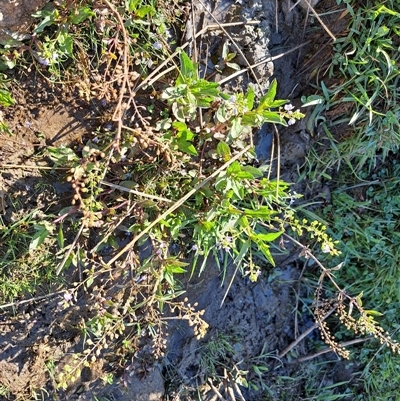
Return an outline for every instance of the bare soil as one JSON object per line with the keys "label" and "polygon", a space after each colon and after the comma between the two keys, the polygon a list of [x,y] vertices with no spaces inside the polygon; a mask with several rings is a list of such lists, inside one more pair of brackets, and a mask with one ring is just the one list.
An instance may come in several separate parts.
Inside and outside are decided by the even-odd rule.
{"label": "bare soil", "polygon": [[[227,336],[233,348],[229,362],[244,371],[250,370],[260,353],[269,354],[270,371],[263,379],[273,384],[278,375],[289,376],[300,367],[284,362],[276,362],[275,355],[293,341],[296,336],[312,324],[312,316],[297,310],[296,294],[301,293],[302,262],[285,260],[277,261],[277,269],[264,271],[257,283],[251,283],[237,276],[233,280],[226,299],[220,306],[235,271],[232,265],[225,279],[211,262],[203,275],[187,282],[185,295],[193,305],[197,301],[200,309],[205,309],[204,319],[210,324],[208,335],[201,342],[194,337],[192,328],[183,321],[171,319],[168,326],[168,341],[164,358],[144,373],[135,373],[133,359],[114,385],[106,385],[101,379],[108,370],[108,361],[100,359],[65,391],[55,390],[46,363],[52,359],[60,361],[58,369],[69,362],[70,355],[82,350],[82,334],[76,327],[80,319],[90,316],[87,299],[82,298],[72,307],[63,310],[58,304],[62,298],[58,293],[46,298],[46,291],[34,296],[44,298],[34,302],[0,307],[0,388],[7,388],[10,393],[0,396],[2,400],[26,399],[33,389],[39,390],[45,400],[90,400],[94,399],[130,401],[191,400],[190,390],[201,384],[205,400],[215,400],[216,389],[204,382],[205,372],[204,362],[206,345],[222,336]],[[34,167],[38,164],[48,165],[40,154],[46,146],[79,146],[91,138],[96,128],[110,121],[110,112],[95,101],[82,100],[76,88],[52,84],[37,70],[30,72],[18,72],[15,77],[18,84],[12,89],[16,105],[3,110],[4,118],[12,132],[12,136],[3,133],[0,137],[0,191],[4,192],[5,208],[2,217],[7,224],[12,221],[12,204],[16,198],[22,200],[26,213],[33,208],[53,208],[55,212],[64,205],[60,199],[68,199],[71,195],[63,185],[63,177],[44,176]],[[300,96],[312,93],[309,83],[330,63],[330,39],[315,19],[305,20],[305,11],[297,7],[290,11],[285,1],[281,1],[276,16],[272,4],[267,22],[270,27],[268,50],[273,57],[303,44],[302,50],[289,53],[275,60],[273,74],[279,81],[279,97],[286,97],[298,106]],[[293,127],[281,130],[282,179],[295,183],[298,177],[296,168],[302,164],[312,138],[305,121]],[[298,383],[280,394],[276,394],[269,399],[290,400],[303,399]],[[260,400],[261,392],[240,387],[243,397],[249,401]],[[337,25],[337,15],[322,18],[336,35],[344,28]],[[259,134],[259,153],[268,154],[263,133],[271,135],[273,131],[268,127]],[[336,1],[322,0],[316,8],[320,12],[335,10]],[[221,2],[225,15],[238,16],[242,8],[229,8],[234,2]],[[316,335],[298,345],[302,354],[311,352]],[[53,189],[37,191],[36,184],[44,182],[53,185]],[[267,73],[261,69],[258,76],[264,83],[271,78],[271,70]],[[259,3],[249,0],[242,7],[248,9]],[[218,390],[226,396],[228,390],[222,386]],[[298,187],[307,192],[306,182]],[[222,364],[217,373],[224,375]],[[337,381],[333,370],[331,381]],[[18,164],[32,168],[17,168]],[[305,23],[305,37],[301,34]],[[8,169],[3,165],[15,165]]]}

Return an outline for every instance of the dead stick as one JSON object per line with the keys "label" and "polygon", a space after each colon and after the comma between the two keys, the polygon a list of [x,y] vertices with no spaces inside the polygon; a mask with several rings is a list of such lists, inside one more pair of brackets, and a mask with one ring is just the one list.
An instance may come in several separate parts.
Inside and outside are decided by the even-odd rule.
{"label": "dead stick", "polygon": [[[292,364],[305,362],[305,361],[313,359],[319,356],[329,352],[335,352],[330,348],[325,348],[315,353],[307,355],[291,361],[288,363]],[[351,345],[368,341],[372,339],[374,337],[369,337],[367,338],[361,338],[348,341],[340,343],[339,344],[340,347],[345,347]]]}
{"label": "dead stick", "polygon": [[297,345],[298,345],[300,341],[301,341],[316,328],[319,326],[322,321],[323,321],[333,313],[336,309],[336,307],[333,307],[333,308],[329,310],[325,316],[318,322],[315,323],[308,329],[303,333],[294,341],[282,351],[279,353],[278,357],[281,358],[284,356]]}

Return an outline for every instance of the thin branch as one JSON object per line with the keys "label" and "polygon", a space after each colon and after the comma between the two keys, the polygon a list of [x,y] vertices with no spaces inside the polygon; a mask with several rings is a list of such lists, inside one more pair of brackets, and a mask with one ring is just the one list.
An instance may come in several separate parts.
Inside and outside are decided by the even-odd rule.
{"label": "thin branch", "polygon": [[125,192],[131,193],[142,197],[165,202],[172,203],[173,201],[169,199],[161,197],[155,195],[151,195],[143,192],[138,191],[125,187],[102,180],[101,182],[100,180],[100,184],[119,190]]}
{"label": "thin branch", "polygon": [[335,43],[337,39],[324,23],[317,13],[311,5],[309,1],[310,0],[304,0],[313,14],[319,22],[324,29],[333,40]]}
{"label": "thin branch", "polygon": [[[325,348],[315,353],[309,354],[305,356],[296,359],[288,362],[291,364],[301,363],[315,358],[319,356],[330,352],[334,352],[335,351],[330,348]],[[370,340],[374,337],[370,337],[366,338],[361,338],[348,341],[337,344],[342,348],[359,343],[365,342]]]}
{"label": "thin branch", "polygon": [[217,82],[221,85],[229,81],[237,76],[249,71],[249,69],[258,67],[259,66],[268,62],[272,62],[293,52],[296,51],[311,42],[307,41],[299,45],[294,48],[287,51],[278,55],[269,57],[250,66],[240,70],[233,73],[229,76]]}
{"label": "thin branch", "polygon": [[9,169],[19,168],[22,169],[30,169],[49,170],[70,170],[70,168],[66,167],[53,167],[45,166],[31,165],[33,166],[14,164],[0,164],[0,168]]}
{"label": "thin branch", "polygon": [[325,320],[336,310],[336,306],[329,310],[319,322],[314,323],[312,326],[303,333],[283,350],[279,353],[278,357],[281,358],[284,356],[296,346],[307,336],[315,329],[320,326],[320,323]]}
{"label": "thin branch", "polygon": [[53,293],[28,299],[20,301],[17,301],[6,304],[0,305],[0,309],[5,309],[11,307],[19,307],[19,306],[33,302],[37,302],[46,299],[59,295],[66,293],[66,290],[62,290]]}

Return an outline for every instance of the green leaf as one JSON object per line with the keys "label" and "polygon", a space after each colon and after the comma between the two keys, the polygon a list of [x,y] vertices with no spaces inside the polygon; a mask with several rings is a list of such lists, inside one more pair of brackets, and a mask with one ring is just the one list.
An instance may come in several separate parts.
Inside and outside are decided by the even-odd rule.
{"label": "green leaf", "polygon": [[227,183],[228,183],[227,190],[232,189],[237,198],[241,200],[244,198],[244,189],[242,185],[238,182],[234,180],[228,180]]}
{"label": "green leaf", "polygon": [[125,6],[128,11],[131,12],[132,12],[136,10],[139,4],[140,0],[126,0],[125,2]]}
{"label": "green leaf", "polygon": [[255,240],[258,240],[267,242],[271,242],[280,237],[283,233],[283,231],[278,231],[280,232],[274,232],[266,234],[260,233],[255,236]]}
{"label": "green leaf", "polygon": [[252,110],[254,105],[255,94],[254,90],[252,86],[249,86],[249,87],[248,91],[246,95],[247,105],[248,110]]}
{"label": "green leaf", "polygon": [[383,316],[383,314],[377,311],[373,310],[365,310],[365,312],[367,315],[374,316]]}
{"label": "green leaf", "polygon": [[269,246],[265,244],[262,242],[257,242],[257,245],[260,250],[266,258],[271,264],[271,265],[275,267],[275,263],[271,254]]}
{"label": "green leaf", "polygon": [[13,105],[15,102],[12,98],[8,90],[2,89],[0,89],[0,104],[6,107],[9,106]]}
{"label": "green leaf", "polygon": [[62,228],[62,226],[61,224],[57,235],[57,242],[60,249],[64,248],[64,236]]}
{"label": "green leaf", "polygon": [[71,36],[66,32],[60,32],[57,38],[57,40],[61,52],[69,57],[73,57],[73,41]]}
{"label": "green leaf", "polygon": [[279,107],[283,105],[288,103],[288,101],[286,100],[274,100],[271,104],[271,108],[274,108]]}
{"label": "green leaf", "polygon": [[272,123],[284,125],[286,126],[287,125],[283,117],[279,114],[275,112],[267,111],[263,111],[261,114],[264,120],[264,122],[268,123]]}
{"label": "green leaf", "polygon": [[243,125],[247,125],[253,127],[258,126],[262,124],[263,120],[259,112],[255,111],[250,111],[252,112],[246,112],[242,117],[242,123]]}
{"label": "green leaf", "polygon": [[241,123],[241,118],[236,118],[238,119],[233,120],[232,125],[229,131],[227,140],[228,140],[229,143],[230,141],[238,138],[241,134],[243,130],[243,127]]}
{"label": "green leaf", "polygon": [[241,170],[251,174],[252,176],[252,178],[259,178],[263,177],[263,174],[261,170],[252,166],[242,166]]}
{"label": "green leaf", "polygon": [[42,10],[36,13],[32,14],[33,17],[42,18],[43,16],[43,20],[38,24],[34,30],[34,33],[40,33],[47,27],[52,25],[56,23],[56,20],[59,16],[59,12],[55,9],[53,10]]}
{"label": "green leaf", "polygon": [[251,209],[244,209],[244,214],[247,216],[255,218],[266,219],[268,220],[271,216],[273,213],[273,212],[269,207],[265,206],[260,206],[260,208],[255,210]]}
{"label": "green leaf", "polygon": [[147,16],[147,15],[151,16],[155,15],[156,11],[154,7],[149,5],[148,6],[144,6],[139,8],[135,13],[139,18],[143,18]]}
{"label": "green leaf", "polygon": [[231,153],[229,145],[224,142],[219,142],[217,146],[217,152],[219,156],[223,158],[224,162],[228,161],[231,157]]}
{"label": "green leaf", "polygon": [[72,12],[69,19],[72,24],[78,24],[82,22],[87,19],[95,16],[95,13],[87,6],[83,6],[78,8],[75,12]]}
{"label": "green leaf", "polygon": [[49,231],[43,226],[38,226],[37,229],[38,231],[35,233],[29,246],[29,251],[31,252],[41,245],[49,234]]}
{"label": "green leaf", "polygon": [[93,276],[92,276],[88,277],[88,278],[85,284],[86,288],[92,287],[90,286],[93,284],[94,280]]}
{"label": "green leaf", "polygon": [[1,60],[0,61],[0,71],[5,71],[9,69],[13,69],[15,67],[16,63],[16,62],[12,60],[7,60],[3,59]]}
{"label": "green leaf", "polygon": [[239,162],[238,161],[234,161],[227,169],[227,174],[230,176],[234,176],[241,171],[241,166]]}
{"label": "green leaf", "polygon": [[210,231],[214,228],[215,224],[214,222],[204,221],[203,220],[200,224],[201,229],[202,229],[209,232]]}
{"label": "green leaf", "polygon": [[268,90],[267,94],[263,96],[260,100],[259,106],[257,108],[258,111],[261,111],[270,108],[275,98],[277,89],[277,81],[275,78],[271,83]]}
{"label": "green leaf", "polygon": [[[193,63],[187,54],[183,51],[181,51],[180,56],[181,71],[180,69],[181,76],[179,76],[176,82],[178,85],[182,83],[187,83],[188,80],[192,79],[197,77],[197,73],[195,64]],[[182,81],[179,81],[181,77]]]}
{"label": "green leaf", "polygon": [[189,143],[191,142],[183,141],[179,141],[177,142],[179,150],[191,155],[196,156],[198,155],[197,151],[193,144]]}
{"label": "green leaf", "polygon": [[319,95],[311,95],[307,97],[303,96],[301,99],[301,100],[303,103],[303,107],[313,106],[319,104],[323,104],[325,101],[324,97],[323,97]]}
{"label": "green leaf", "polygon": [[227,62],[226,65],[232,69],[238,71],[242,68],[236,63]]}

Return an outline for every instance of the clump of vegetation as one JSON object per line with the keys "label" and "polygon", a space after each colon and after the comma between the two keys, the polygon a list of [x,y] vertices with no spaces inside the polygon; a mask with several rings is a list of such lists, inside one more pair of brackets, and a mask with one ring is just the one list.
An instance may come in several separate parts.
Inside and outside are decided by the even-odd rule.
{"label": "clump of vegetation", "polygon": [[[177,319],[187,320],[197,338],[205,337],[209,324],[203,319],[204,311],[180,298],[185,293],[180,278],[203,272],[208,257],[213,257],[223,273],[230,262],[254,283],[265,265],[275,266],[271,251],[283,236],[298,245],[302,256],[318,265],[315,287],[315,325],[330,348],[345,359],[351,355],[339,340],[346,337],[344,327],[364,336],[372,335],[397,353],[400,345],[382,327],[390,326],[375,309],[382,308],[389,317],[395,312],[386,305],[398,301],[395,263],[397,252],[396,219],[399,208],[395,191],[398,167],[393,154],[398,148],[396,97],[397,71],[393,42],[399,16],[396,4],[357,9],[347,6],[354,19],[348,36],[337,40],[331,74],[342,73],[346,83],[334,89],[321,85],[324,94],[308,98],[309,104],[318,104],[314,116],[347,101],[353,110],[348,122],[356,127],[350,139],[334,139],[327,124],[322,124],[333,149],[307,161],[314,178],[332,179],[334,166],[342,173],[345,167],[364,180],[363,184],[336,181],[331,205],[326,205],[321,218],[309,211],[297,211],[292,204],[296,196],[285,182],[272,175],[271,166],[258,166],[251,133],[266,123],[290,125],[305,116],[285,100],[276,99],[277,82],[272,80],[268,92],[258,97],[253,86],[242,93],[223,92],[217,83],[199,77],[198,65],[180,48],[173,51],[175,44],[170,35],[172,23],[179,24],[184,11],[177,3],[172,14],[160,3],[138,0],[119,2],[104,0],[105,7],[93,2],[53,2],[34,15],[39,21],[29,41],[10,40],[1,50],[1,70],[33,65],[52,83],[71,81],[82,98],[95,99],[112,110],[112,123],[101,124],[91,138],[73,148],[47,146],[43,155],[51,160],[53,173],[70,185],[72,199],[55,214],[34,211],[11,222],[1,222],[1,268],[7,272],[1,288],[2,302],[15,302],[45,286],[62,298],[56,309],[60,315],[79,308],[83,318],[73,327],[80,332],[82,349],[66,363],[49,362],[53,386],[64,391],[80,379],[83,370],[105,359],[115,373],[123,371],[134,355],[137,369],[143,369],[165,354],[165,311]],[[208,379],[223,380],[219,370],[226,369],[232,349],[228,338],[222,335],[205,346],[201,360]],[[235,367],[225,374],[234,383],[272,392],[263,384],[267,355],[253,362],[254,382],[247,382],[245,373]],[[368,389],[374,393],[373,379],[379,358],[373,358],[364,372]],[[13,105],[5,78],[0,81],[0,104]],[[332,334],[330,316],[335,312],[340,325]],[[230,63],[235,56],[224,48],[223,59]],[[141,103],[140,98],[152,96],[154,104]],[[365,363],[369,354],[364,349],[359,359]],[[369,265],[360,274],[360,260]],[[366,188],[356,199],[354,189]],[[6,128],[0,114],[0,132]]]}

